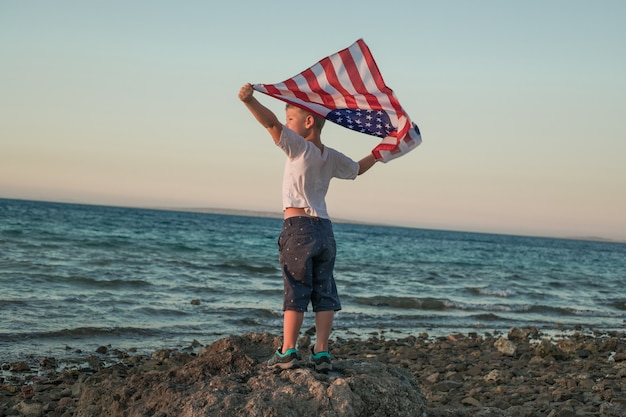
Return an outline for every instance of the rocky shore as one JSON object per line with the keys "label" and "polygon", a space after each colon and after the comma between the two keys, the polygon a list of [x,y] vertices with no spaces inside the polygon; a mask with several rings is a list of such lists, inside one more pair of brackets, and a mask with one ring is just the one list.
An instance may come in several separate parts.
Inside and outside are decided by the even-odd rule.
{"label": "rocky shore", "polygon": [[310,342],[308,333],[301,338],[302,365],[296,369],[279,372],[267,368],[265,361],[280,344],[279,337],[262,332],[221,339],[207,346],[195,345],[183,350],[162,350],[146,355],[103,347],[78,364],[59,363],[53,358],[39,358],[32,363],[22,362],[3,363],[0,381],[0,416],[56,417],[137,416],[173,417],[212,416],[327,416],[355,416],[480,417],[500,416],[523,417],[626,416],[626,335],[622,333],[570,334],[566,336],[548,337],[531,328],[513,329],[506,334],[461,334],[435,338],[425,335],[389,340],[379,333],[366,340],[335,339],[332,344],[334,370],[328,373],[318,373],[308,366],[305,356]]}

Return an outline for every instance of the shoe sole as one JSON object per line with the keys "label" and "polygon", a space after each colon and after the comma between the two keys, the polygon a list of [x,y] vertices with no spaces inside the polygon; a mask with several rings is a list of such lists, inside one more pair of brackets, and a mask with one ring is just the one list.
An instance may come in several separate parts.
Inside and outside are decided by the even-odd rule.
{"label": "shoe sole", "polygon": [[269,367],[275,369],[275,368],[279,368],[282,370],[290,369],[298,367],[298,364],[296,359],[292,359],[291,361],[287,362],[278,362],[271,365],[269,365]]}
{"label": "shoe sole", "polygon": [[325,362],[318,364],[314,364],[314,367],[316,371],[328,371],[332,370],[332,364],[330,363]]}

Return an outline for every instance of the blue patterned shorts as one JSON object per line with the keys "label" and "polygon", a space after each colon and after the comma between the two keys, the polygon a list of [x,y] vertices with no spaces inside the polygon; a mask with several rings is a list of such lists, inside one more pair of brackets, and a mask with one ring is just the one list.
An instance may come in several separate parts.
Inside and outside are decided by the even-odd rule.
{"label": "blue patterned shorts", "polygon": [[292,310],[302,312],[306,312],[310,301],[314,311],[337,311],[341,308],[333,273],[336,254],[336,244],[330,219],[304,217],[292,217],[284,220],[283,229],[278,240],[279,258],[284,284],[284,299],[283,310]]}

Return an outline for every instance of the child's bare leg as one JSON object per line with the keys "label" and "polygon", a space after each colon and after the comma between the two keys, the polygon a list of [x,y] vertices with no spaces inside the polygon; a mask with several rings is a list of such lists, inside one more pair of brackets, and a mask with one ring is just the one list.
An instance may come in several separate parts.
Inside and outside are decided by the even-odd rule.
{"label": "child's bare leg", "polygon": [[297,344],[298,337],[303,323],[304,313],[290,310],[284,311],[283,334],[283,344],[281,353],[285,353],[289,349],[295,348]]}
{"label": "child's bare leg", "polygon": [[316,335],[316,342],[314,348],[314,353],[322,352],[329,350],[328,343],[333,324],[334,315],[334,311],[322,311],[315,313]]}

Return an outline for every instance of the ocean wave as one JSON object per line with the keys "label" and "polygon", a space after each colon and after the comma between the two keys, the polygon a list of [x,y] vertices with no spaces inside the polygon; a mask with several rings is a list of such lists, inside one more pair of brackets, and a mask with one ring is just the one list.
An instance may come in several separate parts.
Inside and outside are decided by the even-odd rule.
{"label": "ocean wave", "polygon": [[579,315],[575,312],[579,311],[583,311],[567,307],[563,307],[544,305],[539,304],[537,305],[518,305],[514,311],[526,313],[531,313],[545,315],[553,315],[572,316]]}
{"label": "ocean wave", "polygon": [[496,322],[505,320],[504,318],[498,315],[491,313],[482,313],[484,314],[480,314],[472,315],[471,318],[478,321]]}
{"label": "ocean wave", "polygon": [[508,298],[516,295],[516,292],[510,289],[496,289],[481,287],[470,287],[467,289],[472,295],[481,296],[486,296],[504,298]]}
{"label": "ocean wave", "polygon": [[130,247],[134,247],[137,242],[135,242],[131,239],[127,237],[118,236],[114,238],[108,235],[106,240],[102,239],[88,239],[80,237],[76,238],[72,244],[77,245],[75,246],[86,248],[100,250],[122,249]]}
{"label": "ocean wave", "polygon": [[559,306],[554,306],[539,304],[529,304],[525,303],[519,304],[486,304],[463,302],[451,302],[448,309],[457,309],[467,311],[483,311],[490,315],[493,312],[505,313],[522,314],[551,317],[560,316],[578,316],[601,317],[602,313],[595,311]]}
{"label": "ocean wave", "polygon": [[118,278],[106,280],[107,279],[99,279],[83,276],[72,276],[65,278],[59,279],[59,277],[52,277],[58,282],[64,282],[74,284],[83,287],[93,287],[105,289],[117,289],[121,288],[130,289],[145,289],[155,286],[151,283],[141,279],[124,279]]}
{"label": "ocean wave", "polygon": [[167,247],[173,251],[179,253],[177,252],[194,253],[203,251],[206,250],[202,247],[197,246],[182,242],[172,242],[174,243],[170,243],[166,244]]}
{"label": "ocean wave", "polygon": [[144,336],[149,337],[161,334],[161,330],[157,329],[153,329],[132,327],[79,327],[75,328],[46,331],[24,332],[16,333],[0,333],[0,340],[49,339],[67,339],[91,337],[108,336],[117,338],[131,336]]}
{"label": "ocean wave", "polygon": [[273,310],[265,309],[248,309],[244,315],[241,311],[237,311],[235,316],[234,314],[231,319],[227,319],[226,321],[237,324],[245,326],[253,326],[266,325],[268,320],[274,320],[282,318],[282,311]]}
{"label": "ocean wave", "polygon": [[478,303],[467,301],[455,301],[446,299],[386,296],[375,296],[371,297],[357,297],[352,301],[357,304],[369,307],[387,307],[402,310],[412,310],[435,311],[439,312],[446,311],[453,315],[455,310],[471,313],[492,315],[503,314],[509,314],[551,317],[570,317],[621,318],[623,314],[614,314],[609,312],[570,307],[523,303],[519,304],[509,303]]}
{"label": "ocean wave", "polygon": [[626,301],[624,300],[618,300],[610,303],[609,302],[609,306],[618,310],[626,311]]}
{"label": "ocean wave", "polygon": [[[24,235],[24,231],[20,229],[4,229],[6,230],[2,230],[2,235],[12,237],[20,237]],[[3,239],[0,239],[0,243],[4,243],[7,242]]]}
{"label": "ocean wave", "polygon": [[437,310],[444,310],[449,307],[447,301],[434,298],[421,298],[407,297],[385,296],[374,296],[372,297],[356,297],[355,302],[362,305],[379,307],[383,306],[388,307],[403,309]]}
{"label": "ocean wave", "polygon": [[188,316],[190,313],[186,311],[178,309],[166,308],[159,308],[151,306],[145,306],[133,310],[133,314],[142,314],[153,318],[157,316],[162,317],[175,317]]}
{"label": "ocean wave", "polygon": [[243,262],[235,261],[214,265],[218,268],[229,270],[240,270],[243,272],[248,272],[266,274],[273,274],[280,270],[276,266],[262,265],[254,265]]}

